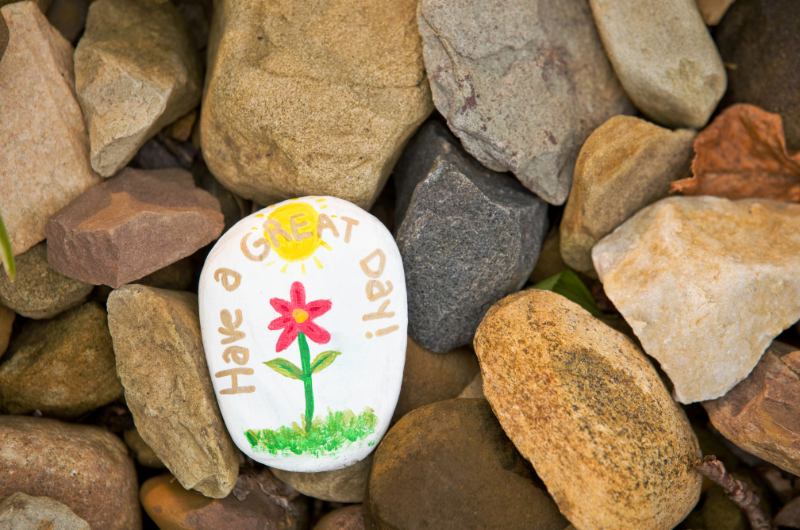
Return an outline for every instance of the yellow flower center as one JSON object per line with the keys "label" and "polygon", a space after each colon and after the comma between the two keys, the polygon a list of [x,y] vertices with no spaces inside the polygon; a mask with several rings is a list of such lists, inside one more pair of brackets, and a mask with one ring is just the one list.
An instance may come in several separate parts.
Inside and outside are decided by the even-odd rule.
{"label": "yellow flower center", "polygon": [[297,308],[292,311],[292,315],[294,319],[295,319],[297,323],[301,323],[305,322],[308,318],[309,316],[307,312],[302,309]]}

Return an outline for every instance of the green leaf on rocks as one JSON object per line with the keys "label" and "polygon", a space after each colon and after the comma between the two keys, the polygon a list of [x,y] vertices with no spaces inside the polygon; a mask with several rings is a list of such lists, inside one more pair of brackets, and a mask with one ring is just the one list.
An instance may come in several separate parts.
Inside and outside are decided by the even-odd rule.
{"label": "green leaf on rocks", "polygon": [[0,217],[0,257],[2,260],[5,271],[11,281],[14,281],[16,276],[16,269],[12,247],[1,216]]}
{"label": "green leaf on rocks", "polygon": [[593,316],[597,318],[610,317],[601,311],[588,288],[573,271],[567,269],[530,287],[529,289],[537,289],[551,291],[561,295],[585,309]]}
{"label": "green leaf on rocks", "polygon": [[341,352],[329,350],[319,354],[313,361],[311,364],[311,374],[316,373],[322,370],[330,365],[334,361],[337,356],[341,355]]}
{"label": "green leaf on rocks", "polygon": [[289,361],[283,358],[276,358],[272,360],[263,363],[280,374],[286,377],[299,380],[302,380],[302,370]]}

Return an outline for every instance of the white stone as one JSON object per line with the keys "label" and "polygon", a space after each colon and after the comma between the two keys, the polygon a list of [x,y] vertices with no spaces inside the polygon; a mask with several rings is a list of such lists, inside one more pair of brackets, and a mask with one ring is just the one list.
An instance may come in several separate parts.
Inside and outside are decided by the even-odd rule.
{"label": "white stone", "polygon": [[[401,258],[391,233],[377,219],[354,204],[332,197],[305,197],[274,204],[243,219],[222,236],[208,256],[199,282],[199,307],[204,348],[219,407],[234,443],[249,457],[268,466],[289,471],[316,472],[343,468],[367,457],[387,431],[400,391],[406,352],[407,310],[405,278]],[[304,420],[308,403],[302,374],[312,370],[318,355],[331,351],[328,364],[311,375],[315,422],[327,422],[331,414],[353,412],[364,429],[355,441],[345,440],[338,446],[337,435],[325,434],[326,447],[317,446],[306,434]],[[283,426],[294,430],[295,452],[266,439],[264,430],[279,431]],[[304,372],[301,350],[303,336],[309,348],[308,367]],[[306,300],[300,300],[299,284],[303,289]],[[300,336],[286,332],[296,326]]]}

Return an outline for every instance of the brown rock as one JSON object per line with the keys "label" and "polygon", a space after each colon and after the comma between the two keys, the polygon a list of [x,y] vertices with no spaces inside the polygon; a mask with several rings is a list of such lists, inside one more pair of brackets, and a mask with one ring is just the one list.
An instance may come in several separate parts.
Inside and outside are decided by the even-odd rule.
{"label": "brown rock", "polygon": [[639,530],[670,530],[686,517],[700,496],[701,476],[691,467],[700,454],[698,442],[683,411],[673,401],[652,365],[627,337],[601,323],[582,308],[556,293],[534,289],[508,296],[490,309],[476,334],[475,347],[481,366],[485,394],[503,427],[521,453],[531,461],[564,515],[582,530],[614,528],[635,528]]}
{"label": "brown rock", "polygon": [[304,495],[328,501],[347,503],[362,503],[366,493],[366,486],[374,455],[374,452],[362,460],[344,468],[331,471],[307,473],[287,471],[276,469],[272,469],[273,474],[279,479]]}
{"label": "brown rock", "polygon": [[191,258],[184,258],[168,265],[132,283],[152,287],[180,291],[187,290],[192,283],[193,275],[192,262]]}
{"label": "brown rock", "polygon": [[10,237],[13,254],[21,254],[46,237],[44,221],[90,187],[101,181],[89,165],[89,145],[83,117],[75,95],[72,53],[72,47],[50,24],[33,2],[16,2],[1,8],[12,38],[0,63],[0,211]]}
{"label": "brown rock", "polygon": [[0,9],[0,59],[1,61],[4,54],[8,44],[9,40],[9,31],[4,17]]}
{"label": "brown rock", "polygon": [[137,500],[137,478],[134,465],[123,442],[106,430],[98,427],[69,424],[49,419],[13,416],[0,416],[0,467],[3,471],[0,480],[0,501],[20,491],[31,496],[45,496],[64,504],[94,529],[113,530],[141,530],[141,512]]}
{"label": "brown rock", "polygon": [[238,471],[238,453],[224,425],[213,390],[202,345],[196,294],[170,291],[138,285],[129,285],[113,291],[108,300],[109,322],[117,363],[117,370],[125,390],[125,396],[140,435],[184,487],[197,490],[208,497],[222,498],[228,495],[235,484]]}
{"label": "brown rock", "polygon": [[46,14],[48,19],[54,28],[58,30],[66,40],[75,45],[84,31],[90,0],[53,0]]}
{"label": "brown rock", "polygon": [[341,508],[334,510],[326,515],[315,525],[313,530],[366,530],[366,526],[363,509],[363,505],[358,504]]}
{"label": "brown rock", "polygon": [[543,243],[539,258],[528,280],[532,284],[536,284],[557,274],[568,268],[562,257],[560,250],[560,235],[558,226],[554,226],[549,231]]}
{"label": "brown rock", "polygon": [[0,305],[0,358],[5,352],[9,343],[14,321],[16,317],[16,313],[4,306]]}
{"label": "brown rock", "polygon": [[485,398],[483,391],[483,384],[482,377],[480,373],[478,373],[470,384],[462,390],[462,392],[456,397],[461,398]]}
{"label": "brown rock", "polygon": [[74,514],[68,507],[57,501],[46,497],[32,497],[17,491],[0,504],[0,529],[7,530],[90,530],[88,523]]}
{"label": "brown rock", "polygon": [[68,276],[97,285],[104,284],[116,287],[143,277],[189,255],[214,240],[221,234],[223,223],[218,201],[202,190],[195,188],[191,174],[177,169],[143,171],[127,168],[117,176],[89,190],[48,220],[48,260],[54,269]]}
{"label": "brown rock", "polygon": [[774,519],[774,524],[777,526],[784,526],[792,528],[800,529],[800,497],[796,497],[783,506]]}
{"label": "brown rock", "polygon": [[716,26],[720,21],[728,9],[735,0],[697,0],[697,4],[706,25],[711,26]]}
{"label": "brown rock", "polygon": [[129,429],[124,432],[124,440],[129,449],[134,453],[137,463],[145,467],[156,469],[162,469],[166,467],[151,448],[143,440],[136,429]]}
{"label": "brown rock", "polygon": [[776,465],[781,468],[796,475],[800,475],[800,408],[800,352],[797,348],[774,340],[749,376],[720,398],[702,403],[708,413],[713,425],[724,436],[746,451]]}

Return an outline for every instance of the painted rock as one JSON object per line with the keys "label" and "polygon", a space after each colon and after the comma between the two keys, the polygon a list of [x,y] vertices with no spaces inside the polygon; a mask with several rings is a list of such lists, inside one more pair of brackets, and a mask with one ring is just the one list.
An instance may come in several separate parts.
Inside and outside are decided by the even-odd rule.
{"label": "painted rock", "polygon": [[343,468],[367,457],[387,430],[399,396],[406,352],[407,306],[405,279],[399,251],[389,231],[373,216],[349,202],[330,197],[307,197],[274,204],[241,220],[220,238],[206,260],[199,284],[200,319],[207,362],[222,414],[234,442],[248,457],[274,468],[290,471],[317,472]]}

